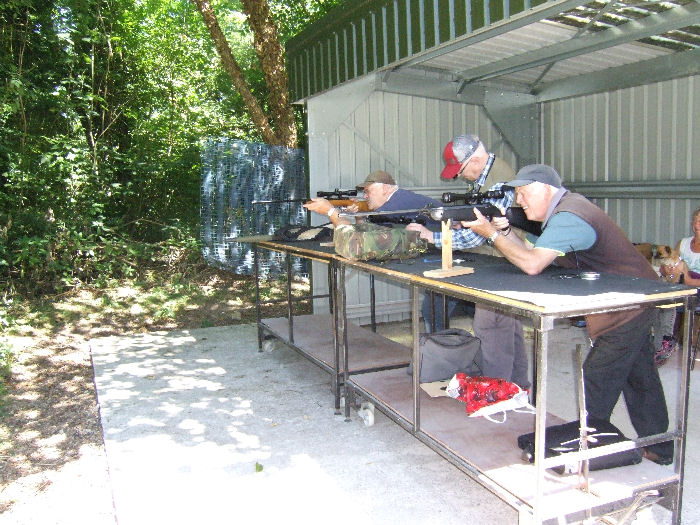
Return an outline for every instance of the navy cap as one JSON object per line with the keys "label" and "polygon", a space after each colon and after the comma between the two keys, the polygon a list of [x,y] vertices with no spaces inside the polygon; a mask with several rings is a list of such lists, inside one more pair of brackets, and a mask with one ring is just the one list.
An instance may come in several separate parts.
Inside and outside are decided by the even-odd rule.
{"label": "navy cap", "polygon": [[560,176],[555,169],[550,166],[543,164],[534,164],[525,166],[518,171],[515,179],[509,182],[505,183],[505,186],[514,187],[518,187],[530,184],[534,182],[540,182],[558,188],[562,187],[562,182]]}

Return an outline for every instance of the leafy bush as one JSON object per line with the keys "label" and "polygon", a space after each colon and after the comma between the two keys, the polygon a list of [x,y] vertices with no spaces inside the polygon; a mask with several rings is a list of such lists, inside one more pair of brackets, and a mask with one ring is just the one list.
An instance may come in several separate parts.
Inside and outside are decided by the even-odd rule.
{"label": "leafy bush", "polygon": [[8,392],[7,383],[11,376],[11,367],[14,357],[11,346],[7,343],[3,341],[0,341],[0,416],[4,412],[5,398]]}

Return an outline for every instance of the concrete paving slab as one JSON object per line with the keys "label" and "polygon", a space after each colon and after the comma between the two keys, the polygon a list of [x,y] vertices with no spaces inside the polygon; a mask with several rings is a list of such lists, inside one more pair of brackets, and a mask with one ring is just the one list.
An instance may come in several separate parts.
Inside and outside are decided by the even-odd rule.
{"label": "concrete paving slab", "polygon": [[[258,352],[256,328],[252,324],[186,331],[94,339],[90,342],[116,514],[119,525],[202,523],[211,524],[284,521],[314,523],[413,524],[518,523],[517,512],[377,411],[374,426],[366,427],[355,413],[351,422],[334,413],[329,375],[283,344],[265,345],[272,351]],[[700,507],[693,496],[700,484],[694,443],[697,439],[697,389],[692,382],[683,523],[700,522]],[[560,359],[550,361],[553,392],[565,392],[572,375],[571,352],[577,340],[585,341],[584,331],[562,326],[555,330]],[[657,505],[639,512],[635,524],[669,523],[671,513]],[[674,380],[678,363],[668,363],[661,371],[665,382]],[[382,328],[392,337],[406,337],[406,328],[396,325]],[[619,406],[612,421],[625,430],[625,409]],[[549,398],[562,403],[554,409],[566,413],[570,404],[558,395]]]}
{"label": "concrete paving slab", "polygon": [[350,423],[334,413],[329,376],[284,345],[276,345],[273,352],[258,353],[255,326],[241,326],[91,340],[97,389],[118,524],[123,525],[205,523],[209,525],[237,523],[406,523],[410,524],[517,523],[516,512],[378,412],[373,426],[367,428],[356,415]]}

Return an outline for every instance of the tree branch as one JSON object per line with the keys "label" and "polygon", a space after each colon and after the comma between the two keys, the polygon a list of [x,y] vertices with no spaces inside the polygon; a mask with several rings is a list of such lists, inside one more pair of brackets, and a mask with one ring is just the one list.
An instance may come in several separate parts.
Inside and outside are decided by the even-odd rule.
{"label": "tree branch", "polygon": [[271,17],[267,0],[242,0],[242,5],[247,16],[249,25],[254,34],[254,48],[261,63],[269,93],[270,114],[275,122],[275,129],[287,147],[297,147],[297,128],[289,98],[289,85],[287,72],[284,60],[284,51],[279,39],[276,26]]}
{"label": "tree branch", "polygon": [[208,29],[221,60],[224,68],[232,79],[234,85],[243,99],[253,121],[261,132],[266,143],[272,145],[287,145],[277,135],[270,125],[267,117],[261,108],[257,100],[253,95],[243,74],[242,70],[233,55],[229,45],[219,25],[216,17],[211,7],[209,0],[191,0],[196,6],[200,12]]}

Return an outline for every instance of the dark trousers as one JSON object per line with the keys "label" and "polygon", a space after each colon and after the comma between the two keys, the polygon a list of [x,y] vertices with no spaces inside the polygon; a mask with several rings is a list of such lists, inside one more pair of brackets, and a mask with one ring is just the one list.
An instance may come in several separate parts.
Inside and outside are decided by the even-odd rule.
{"label": "dark trousers", "polygon": [[[588,414],[608,421],[621,393],[624,397],[630,419],[639,438],[668,431],[669,422],[667,408],[663,389],[657,369],[654,364],[651,331],[657,312],[652,307],[623,325],[597,338],[583,365],[586,408]],[[669,457],[673,456],[673,442],[669,441],[647,447],[660,456]]]}

